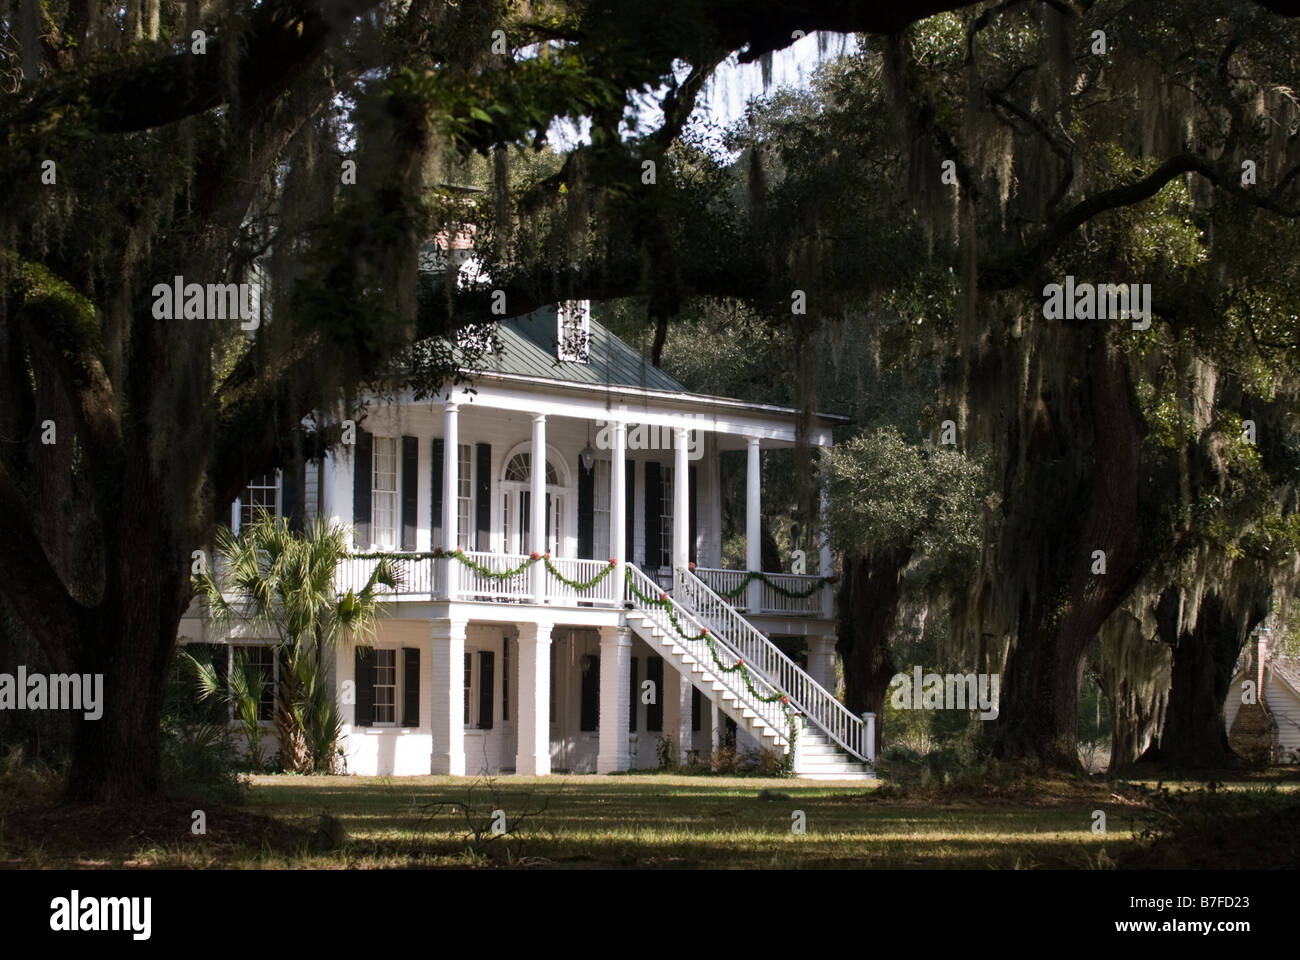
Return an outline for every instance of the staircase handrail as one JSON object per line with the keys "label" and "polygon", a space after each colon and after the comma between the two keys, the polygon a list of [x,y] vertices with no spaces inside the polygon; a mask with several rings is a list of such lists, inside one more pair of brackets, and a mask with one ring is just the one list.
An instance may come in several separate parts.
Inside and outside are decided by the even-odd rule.
{"label": "staircase handrail", "polygon": [[691,571],[685,568],[676,568],[674,602],[688,611],[694,619],[709,627],[722,643],[749,666],[773,688],[781,691],[805,718],[851,755],[868,762],[864,723],[757,629],[738,611]]}
{"label": "staircase handrail", "polygon": [[[746,673],[756,682],[771,691],[771,696],[780,697],[783,693],[757,670],[734,670],[735,663],[714,665],[718,651],[739,661],[744,658],[671,596],[665,593],[658,584],[633,564],[628,564],[626,568],[631,590],[629,599],[637,611],[654,621],[664,634],[686,648],[705,668],[711,677],[728,689],[738,702],[758,715],[775,731],[778,745],[790,750],[789,715],[779,699],[765,702],[750,694],[744,679]],[[683,622],[703,635],[695,637],[684,636],[679,627]],[[657,598],[667,606],[652,606],[641,601],[640,596]],[[733,680],[738,675],[742,676],[740,682]],[[709,641],[713,641],[711,651]]]}

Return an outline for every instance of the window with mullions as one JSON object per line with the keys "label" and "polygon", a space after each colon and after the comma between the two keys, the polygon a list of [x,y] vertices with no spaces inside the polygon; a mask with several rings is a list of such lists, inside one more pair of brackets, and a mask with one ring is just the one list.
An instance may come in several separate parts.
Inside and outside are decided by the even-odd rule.
{"label": "window with mullions", "polygon": [[261,516],[277,517],[279,513],[279,488],[277,471],[272,471],[250,481],[241,494],[240,501],[240,522],[241,526],[250,524]]}
{"label": "window with mullions", "polygon": [[610,464],[609,460],[596,460],[593,465],[593,557],[600,558],[609,556],[611,551],[610,528],[611,507]]}
{"label": "window with mullions", "polygon": [[371,492],[372,514],[372,539],[375,546],[393,549],[397,546],[396,532],[398,489],[397,483],[398,467],[397,438],[374,436],[373,441],[373,467]]}
{"label": "window with mullions", "polygon": [[397,720],[396,707],[397,675],[397,650],[376,648],[374,652],[374,723],[379,724],[395,724]]}
{"label": "window with mullions", "polygon": [[473,495],[472,458],[472,444],[458,444],[457,507],[457,526],[459,538],[464,545],[472,545],[473,530],[472,521]]}
{"label": "window with mullions", "polygon": [[260,675],[262,683],[262,691],[258,706],[258,721],[269,721],[273,719],[275,699],[278,681],[278,665],[274,647],[265,645],[237,645],[230,648],[232,669],[240,669],[241,664],[246,671]]}
{"label": "window with mullions", "polygon": [[[518,482],[529,482],[531,478],[531,453],[521,452],[512,457],[506,468],[504,477],[505,481]],[[556,486],[560,485],[558,473],[554,465],[548,461],[546,465],[546,484]]]}
{"label": "window with mullions", "polygon": [[667,568],[672,566],[673,513],[674,505],[674,467],[663,466],[660,470],[660,492],[661,500],[660,529],[660,566]]}

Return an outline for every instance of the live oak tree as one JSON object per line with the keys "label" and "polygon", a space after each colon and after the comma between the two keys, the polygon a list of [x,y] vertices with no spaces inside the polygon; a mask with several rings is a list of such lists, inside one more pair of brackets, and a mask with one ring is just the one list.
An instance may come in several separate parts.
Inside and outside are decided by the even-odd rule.
{"label": "live oak tree", "polygon": [[[77,724],[69,794],[103,801],[150,794],[158,787],[158,720],[167,661],[191,593],[190,574],[220,515],[249,478],[333,446],[362,386],[430,395],[454,379],[460,362],[446,339],[459,326],[491,317],[491,289],[431,289],[416,272],[419,242],[470,215],[482,223],[492,280],[513,316],[562,297],[643,296],[659,335],[689,296],[738,296],[773,312],[800,286],[841,305],[863,293],[864,258],[903,275],[937,262],[954,266],[965,297],[955,381],[973,398],[1027,381],[1032,389],[985,422],[1008,450],[1007,502],[1061,491],[1062,510],[1089,518],[1083,531],[1063,529],[1028,511],[1009,517],[998,563],[1027,535],[1036,563],[992,593],[983,624],[1014,635],[1003,742],[1010,748],[1059,757],[1071,748],[1068,683],[1077,649],[1111,611],[1135,576],[1132,374],[1095,328],[1024,323],[1024,293],[1063,273],[1060,257],[1108,212],[1143,202],[1190,173],[1211,197],[1286,218],[1295,210],[1294,144],[1282,84],[1295,75],[1294,28],[1266,11],[1282,3],[1142,4],[1140,18],[1121,5],[923,3],[904,7],[838,0],[808,7],[769,0],[533,4],[356,0],[203,3],[16,0],[0,12],[4,204],[0,221],[0,587],[58,669],[105,674],[105,717]],[[805,152],[801,184],[822,183],[825,201],[784,218],[778,189],[750,182],[751,207],[717,202],[725,177],[679,137],[707,75],[731,50],[755,60],[816,29],[888,33],[866,45],[887,92],[867,119],[879,153]],[[503,188],[469,215],[434,188],[467,152],[491,154],[499,181],[509,178],[509,145],[536,145],[555,116],[592,118],[592,141],[519,196]],[[256,283],[263,295],[256,330],[229,319],[159,320],[152,291],[178,276],[198,284]],[[884,163],[892,199],[874,214],[911,218],[904,184],[925,185],[917,229],[866,238],[847,214],[871,209],[836,193],[835,169]],[[619,136],[630,91],[665,88],[662,128]],[[1115,580],[1095,585],[1075,563],[1089,545],[1110,549]],[[1094,25],[1132,45],[1096,59],[1084,52]],[[1104,106],[1137,93],[1168,98],[1150,117]],[[1139,161],[1115,163],[1082,145],[1111,138]],[[953,159],[960,191],[938,190],[938,159]],[[1259,182],[1248,189],[1237,185],[1246,153],[1258,153]],[[950,8],[963,13],[916,30],[915,20]],[[975,318],[1002,318],[987,338]],[[1266,138],[1257,128],[1263,117],[1281,118]]]}

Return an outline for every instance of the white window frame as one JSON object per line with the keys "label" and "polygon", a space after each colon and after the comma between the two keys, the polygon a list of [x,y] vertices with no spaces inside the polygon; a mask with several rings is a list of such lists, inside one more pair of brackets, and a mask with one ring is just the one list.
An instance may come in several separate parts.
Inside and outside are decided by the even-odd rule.
{"label": "white window frame", "polygon": [[[399,549],[398,528],[400,521],[400,459],[398,438],[375,435],[373,441],[371,472],[371,546],[391,550]],[[380,471],[380,458],[387,455],[381,453],[381,444],[385,447],[392,446],[392,473]],[[388,515],[388,526],[381,526],[379,519],[382,510]],[[391,487],[380,487],[380,479],[391,477]],[[386,500],[389,504],[381,509],[381,503]]]}
{"label": "white window frame", "polygon": [[476,665],[478,650],[466,647],[464,652],[463,703],[463,727],[467,730],[477,729],[477,706],[479,686],[478,675],[481,671]]}
{"label": "white window frame", "polygon": [[458,444],[457,511],[458,538],[465,549],[474,549],[473,533],[471,526],[473,518],[474,465],[473,444]]}
{"label": "white window frame", "polygon": [[661,465],[660,474],[660,499],[661,503],[660,516],[660,567],[672,568],[672,560],[674,513],[674,467]]}
{"label": "white window frame", "polygon": [[[400,714],[401,704],[399,700],[402,691],[401,660],[396,647],[374,647],[375,662],[374,666],[375,678],[372,688],[372,698],[373,710],[372,725],[386,727],[399,727],[402,719]],[[392,720],[380,720],[379,690],[390,686],[393,690],[392,704],[383,704],[384,708],[391,706],[392,712]],[[379,683],[379,659],[381,654],[392,656],[392,684]]]}
{"label": "white window frame", "polygon": [[225,672],[227,701],[227,720],[232,723],[236,722],[235,708],[231,698],[233,692],[232,679],[235,650],[265,649],[271,651],[272,682],[270,690],[271,708],[269,717],[265,719],[260,718],[260,703],[258,723],[260,727],[274,727],[275,702],[280,682],[279,671],[279,659],[274,642],[269,640],[250,641],[244,642],[226,644],[227,663]]}
{"label": "white window frame", "polygon": [[[240,497],[232,504],[231,523],[232,532],[238,534],[244,524],[243,513],[247,496],[251,489],[270,490],[271,486],[264,484],[257,484],[251,481],[242,488]],[[277,518],[282,515],[283,495],[283,478],[282,471],[278,470],[273,471],[275,479],[275,496],[274,509],[272,515]],[[259,480],[264,478],[269,474],[264,474],[252,480]]]}
{"label": "white window frame", "polygon": [[611,556],[612,544],[611,532],[612,510],[612,462],[605,459],[598,459],[593,462],[593,537],[592,544],[593,558],[600,559]]}

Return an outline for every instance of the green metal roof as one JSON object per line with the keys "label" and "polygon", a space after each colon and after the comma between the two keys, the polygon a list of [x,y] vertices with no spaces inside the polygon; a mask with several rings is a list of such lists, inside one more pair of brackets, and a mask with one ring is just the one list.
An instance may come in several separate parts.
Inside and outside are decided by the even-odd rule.
{"label": "green metal roof", "polygon": [[557,357],[557,318],[555,306],[538,309],[529,315],[501,321],[495,327],[500,348],[483,357],[483,369],[488,372],[544,378],[558,381],[591,384],[607,384],[671,392],[689,393],[686,387],[663,371],[653,366],[635,350],[592,318],[589,325],[588,358],[587,363],[560,361]]}

